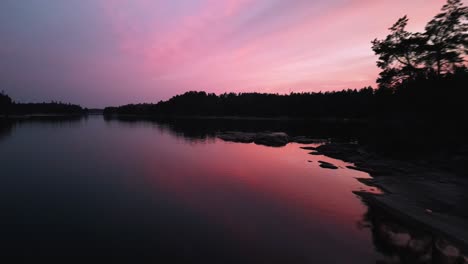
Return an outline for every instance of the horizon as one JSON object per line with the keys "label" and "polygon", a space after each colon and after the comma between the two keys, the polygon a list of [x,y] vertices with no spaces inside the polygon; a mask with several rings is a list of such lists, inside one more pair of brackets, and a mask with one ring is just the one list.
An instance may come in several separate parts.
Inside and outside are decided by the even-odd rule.
{"label": "horizon", "polygon": [[188,91],[204,91],[217,94],[233,92],[240,93],[251,92],[288,94],[292,92],[325,92],[374,86],[379,70],[375,64],[376,58],[371,49],[370,40],[385,36],[389,27],[400,17],[407,14],[410,20],[407,30],[420,32],[431,17],[438,13],[446,0],[397,1],[382,3],[364,0],[309,1],[299,0],[292,2],[273,1],[233,0],[220,2],[210,0],[167,3],[163,1],[83,1],[65,2],[53,0],[33,2],[7,1],[0,2],[0,35],[4,39],[0,45],[0,77],[3,90],[17,101],[25,102],[60,101],[78,104],[88,108],[99,108],[135,103],[154,103]]}

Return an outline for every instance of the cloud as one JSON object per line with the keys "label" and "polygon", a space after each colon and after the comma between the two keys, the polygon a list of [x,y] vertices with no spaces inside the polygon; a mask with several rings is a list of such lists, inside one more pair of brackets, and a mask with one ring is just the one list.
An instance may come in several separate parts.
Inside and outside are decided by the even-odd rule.
{"label": "cloud", "polygon": [[388,29],[399,17],[407,14],[410,18],[410,30],[421,30],[429,19],[438,12],[445,0],[383,1],[359,0],[291,0],[193,0],[175,1],[153,0],[86,0],[76,1],[46,0],[32,4],[28,2],[6,0],[0,2],[0,52],[3,57],[0,63],[0,78],[12,95],[23,100],[38,100],[61,99],[93,106],[143,101],[157,101],[188,90],[205,90],[210,92],[243,91],[276,92],[333,90],[374,85],[378,72],[370,46],[371,39],[384,37]]}

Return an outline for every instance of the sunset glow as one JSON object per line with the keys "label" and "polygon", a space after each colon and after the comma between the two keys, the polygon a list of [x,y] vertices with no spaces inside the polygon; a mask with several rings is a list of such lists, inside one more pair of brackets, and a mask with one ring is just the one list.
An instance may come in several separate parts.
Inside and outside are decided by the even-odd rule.
{"label": "sunset glow", "polygon": [[2,0],[0,4],[0,79],[6,92],[21,101],[47,101],[51,99],[77,103],[90,107],[140,102],[156,102],[189,90],[204,90],[208,92],[260,92],[283,93],[309,91],[325,91],[374,85],[378,72],[369,41],[385,36],[387,28],[406,13],[410,19],[409,29],[419,31],[440,9],[445,0],[383,1],[357,0],[290,0],[189,0],[181,1],[79,0],[67,1],[55,0],[33,1]]}

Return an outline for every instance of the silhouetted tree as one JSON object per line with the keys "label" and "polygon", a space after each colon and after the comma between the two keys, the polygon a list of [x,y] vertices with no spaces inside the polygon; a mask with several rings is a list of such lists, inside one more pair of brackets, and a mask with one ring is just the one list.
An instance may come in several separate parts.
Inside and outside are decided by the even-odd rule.
{"label": "silhouetted tree", "polygon": [[437,14],[426,26],[424,36],[425,41],[424,50],[424,54],[422,61],[430,68],[434,69],[438,76],[444,73],[455,71],[456,68],[462,66],[464,61],[463,56],[467,54],[468,48],[468,7],[464,7],[461,0],[448,0],[446,4],[442,7],[441,13]]}
{"label": "silhouetted tree", "polygon": [[376,39],[372,41],[372,49],[379,58],[377,66],[383,70],[377,80],[381,89],[390,88],[394,89],[408,81],[410,82],[422,77],[429,78],[434,75],[440,78],[442,74],[453,73],[457,67],[463,66],[468,49],[468,8],[463,6],[461,0],[448,0],[446,4],[442,7],[442,12],[434,17],[427,25],[424,33],[413,33],[406,30],[408,20],[407,16],[400,18],[390,29],[390,34],[383,40]]}
{"label": "silhouetted tree", "polygon": [[420,63],[422,55],[421,47],[424,40],[420,34],[408,32],[406,28],[408,21],[407,15],[401,18],[390,28],[389,27],[390,33],[384,40],[374,39],[372,42],[372,49],[379,57],[376,65],[383,70],[380,75],[378,82],[382,87],[391,88],[396,86],[409,79],[415,78],[421,67]]}

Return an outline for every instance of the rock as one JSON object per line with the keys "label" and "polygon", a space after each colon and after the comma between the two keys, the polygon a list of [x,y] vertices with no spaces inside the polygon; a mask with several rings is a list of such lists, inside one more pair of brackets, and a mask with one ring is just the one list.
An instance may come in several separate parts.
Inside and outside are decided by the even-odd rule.
{"label": "rock", "polygon": [[323,161],[317,161],[320,163],[320,167],[328,169],[338,169],[338,167],[330,163]]}
{"label": "rock", "polygon": [[446,241],[442,239],[437,239],[434,248],[434,259],[435,263],[451,264],[455,264],[460,262],[459,261],[462,257],[459,249],[455,247]]}
{"label": "rock", "polygon": [[237,132],[225,132],[217,135],[217,137],[225,141],[233,142],[246,143],[250,143],[254,142],[255,144],[269,146],[273,146],[278,147],[287,145],[289,142],[289,138],[287,134],[282,132],[265,132],[259,133]]}
{"label": "rock", "polygon": [[383,224],[378,227],[378,230],[381,236],[390,244],[397,247],[404,248],[408,247],[410,242],[412,239],[411,235],[407,232],[394,230],[394,229],[386,224]]}
{"label": "rock", "polygon": [[346,166],[346,168],[358,171],[365,172],[369,174],[375,173],[376,172],[372,169],[359,166]]}
{"label": "rock", "polygon": [[308,144],[319,143],[323,143],[327,141],[328,140],[322,139],[316,139],[310,138],[303,136],[295,136],[297,137],[292,137],[290,140],[290,142],[294,142],[302,144]]}
{"label": "rock", "polygon": [[334,170],[339,168],[333,165],[324,164],[320,164],[320,167],[327,169],[334,169]]}
{"label": "rock", "polygon": [[255,137],[256,135],[255,133],[239,132],[224,132],[226,133],[218,134],[217,137],[225,141],[231,142],[250,143],[254,142]]}
{"label": "rock", "polygon": [[350,166],[346,166],[346,168],[353,170],[361,171],[360,170],[358,167],[349,165]]}
{"label": "rock", "polygon": [[316,147],[301,147],[301,149],[308,150],[316,150]]}
{"label": "rock", "polygon": [[[456,175],[453,171],[447,171],[439,165],[432,165],[433,160],[423,163],[410,160],[393,158],[388,156],[383,156],[377,152],[367,151],[360,145],[348,143],[328,143],[317,147],[317,151],[326,156],[353,164],[355,166],[348,166],[349,169],[355,169],[369,173],[374,179],[357,179],[365,184],[377,187],[384,192],[378,194],[379,196],[365,194],[361,192],[354,192],[370,203],[382,208],[399,219],[410,222],[412,226],[422,225],[426,228],[456,241],[462,248],[467,249],[468,233],[466,202],[466,188],[468,181],[460,175]],[[459,249],[439,241],[434,252],[435,261],[430,263],[462,263],[463,255]],[[417,249],[425,246],[414,240],[411,246]],[[443,165],[445,156],[441,155],[440,159]]]}
{"label": "rock", "polygon": [[367,160],[367,156],[362,153],[358,150],[357,144],[345,143],[327,143],[329,144],[324,144],[317,147],[316,150],[324,155],[349,162],[354,163],[358,161]]}
{"label": "rock", "polygon": [[254,143],[260,145],[272,146],[277,147],[284,146],[288,144],[289,142],[289,138],[287,134],[282,132],[273,132],[271,133],[259,133],[255,136]]}
{"label": "rock", "polygon": [[423,254],[427,252],[430,252],[432,244],[432,238],[428,236],[425,237],[416,239],[417,238],[412,238],[409,243],[408,246],[411,250],[412,251],[421,254]]}
{"label": "rock", "polygon": [[395,246],[400,247],[407,247],[409,244],[411,240],[411,238],[410,234],[406,233],[389,232],[389,242]]}

